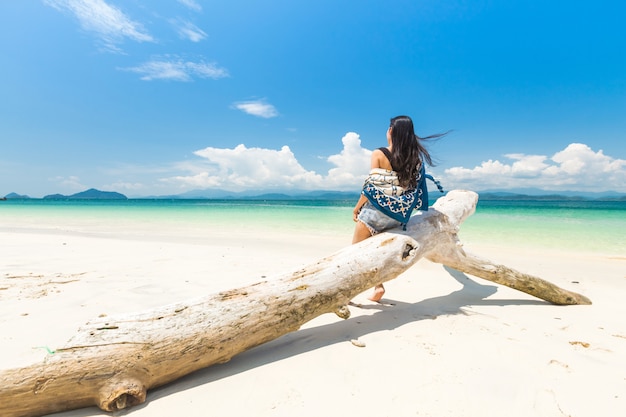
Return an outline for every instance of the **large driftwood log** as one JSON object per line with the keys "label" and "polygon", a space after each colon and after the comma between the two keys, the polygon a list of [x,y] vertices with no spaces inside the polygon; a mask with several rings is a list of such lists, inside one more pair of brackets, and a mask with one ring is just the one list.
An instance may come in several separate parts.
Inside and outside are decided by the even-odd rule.
{"label": "large driftwood log", "polygon": [[324,313],[345,311],[349,300],[377,284],[393,279],[424,257],[470,274],[520,290],[556,304],[590,304],[589,300],[583,296],[559,288],[545,281],[468,255],[460,247],[456,233],[461,223],[476,210],[477,194],[467,191],[453,191],[436,202],[433,209],[413,217],[406,231],[395,231],[381,234],[349,247],[296,271],[242,288],[223,292],[141,313],[114,318],[98,319],[88,323],[63,348],[57,349],[42,362],[23,368],[0,371],[0,415],[6,417],[33,416],[96,405],[105,411],[115,411],[144,402],[147,390],[168,383],[194,371],[230,360],[234,355],[298,329],[303,324]]}

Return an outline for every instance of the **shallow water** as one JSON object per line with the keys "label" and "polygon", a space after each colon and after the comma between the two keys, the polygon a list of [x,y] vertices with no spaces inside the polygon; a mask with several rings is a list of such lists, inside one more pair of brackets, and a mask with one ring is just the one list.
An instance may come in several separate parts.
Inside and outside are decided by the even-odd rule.
{"label": "shallow water", "polygon": [[[151,200],[137,199],[121,201],[63,201],[31,199],[27,200],[10,200],[0,202],[0,230],[35,230],[106,235],[133,234],[167,232],[197,238],[209,238],[216,233],[226,233],[230,230],[270,233],[294,233],[341,236],[350,242],[354,224],[352,220],[352,209],[355,202],[346,200],[290,200],[286,201],[230,200]],[[463,243],[473,243],[581,251],[626,256],[626,202],[576,201],[498,201],[480,200],[476,212],[465,221],[459,234]]]}

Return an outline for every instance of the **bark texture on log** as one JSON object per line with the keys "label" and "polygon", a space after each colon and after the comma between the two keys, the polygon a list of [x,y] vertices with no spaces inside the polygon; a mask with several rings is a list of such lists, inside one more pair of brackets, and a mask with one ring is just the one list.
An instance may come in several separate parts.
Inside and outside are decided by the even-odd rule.
{"label": "bark texture on log", "polygon": [[588,305],[592,302],[583,295],[560,288],[549,282],[537,277],[517,271],[504,265],[494,264],[492,262],[459,250],[448,254],[442,253],[435,253],[425,257],[434,262],[443,264],[459,271],[503,285],[526,293],[550,302],[557,305]]}
{"label": "bark texture on log", "polygon": [[381,258],[365,256],[354,248],[350,247],[304,268],[271,280],[138,314],[96,320],[85,325],[67,345],[46,358],[45,362],[22,368],[0,372],[0,415],[4,417],[38,415],[95,405],[107,411],[115,411],[142,403],[145,399],[147,390],[175,380],[196,370],[231,359],[234,355],[298,329],[301,325],[322,314],[332,312],[347,304],[351,298],[380,282],[388,280],[400,274],[418,260],[419,246],[411,237],[399,235],[380,236],[361,247],[366,251],[379,251]]}
{"label": "bark texture on log", "polygon": [[33,416],[96,405],[105,411],[116,411],[144,402],[147,390],[168,383],[192,372],[214,364],[226,362],[239,353],[293,331],[319,315],[344,309],[350,299],[377,284],[393,279],[424,257],[483,278],[515,288],[557,304],[590,303],[585,297],[561,289],[543,280],[469,256],[461,250],[456,233],[461,223],[476,210],[477,194],[467,191],[452,191],[437,201],[431,210],[419,213],[411,219],[406,231],[395,231],[380,234],[300,269],[266,281],[141,313],[95,320],[86,324],[63,348],[58,349],[41,363],[22,368],[0,371],[0,415],[6,417]]}

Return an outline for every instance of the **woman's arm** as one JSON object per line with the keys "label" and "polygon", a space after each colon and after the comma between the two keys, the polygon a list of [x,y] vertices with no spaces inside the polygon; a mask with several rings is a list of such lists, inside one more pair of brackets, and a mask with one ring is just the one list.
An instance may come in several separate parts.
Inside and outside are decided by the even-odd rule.
{"label": "woman's arm", "polygon": [[362,194],[361,195],[353,211],[353,220],[356,222],[358,219],[358,214],[360,213],[361,209],[366,202],[368,201],[366,197]]}
{"label": "woman's arm", "polygon": [[[370,164],[370,169],[381,168],[383,167],[384,163],[387,159],[382,151],[377,149],[372,152]],[[353,220],[356,222],[360,211],[364,204],[368,201],[366,197],[362,194],[357,202],[353,211]]]}

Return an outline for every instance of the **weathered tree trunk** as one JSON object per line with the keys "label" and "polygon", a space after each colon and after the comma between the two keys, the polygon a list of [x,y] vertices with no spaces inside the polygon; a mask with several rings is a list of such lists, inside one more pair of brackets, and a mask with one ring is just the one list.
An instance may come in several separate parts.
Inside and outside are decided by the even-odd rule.
{"label": "weathered tree trunk", "polygon": [[463,220],[474,212],[478,195],[467,191],[453,191],[434,204],[433,209],[413,217],[406,231],[384,233],[347,248],[296,271],[242,288],[223,292],[141,313],[114,318],[98,319],[86,324],[68,344],[47,357],[44,361],[27,367],[0,371],[0,415],[5,417],[32,416],[95,405],[106,411],[115,411],[141,403],[145,400],[147,390],[168,383],[194,371],[230,360],[234,355],[298,329],[301,325],[322,314],[344,309],[350,299],[379,283],[394,279],[424,256],[468,273],[521,290],[556,304],[588,304],[589,300],[580,295],[563,290],[542,280],[468,256],[459,247],[456,232]]}
{"label": "weathered tree trunk", "polygon": [[[592,302],[583,295],[568,291],[540,278],[520,272],[506,266],[492,263],[492,262],[467,253],[463,250],[456,234],[456,230],[464,217],[464,212],[458,209],[463,206],[455,203],[455,198],[466,197],[461,193],[453,193],[446,199],[439,199],[433,206],[438,212],[445,213],[449,226],[448,232],[442,235],[436,249],[424,255],[433,262],[445,265],[462,272],[518,290],[558,305],[588,305]],[[406,232],[414,236],[419,223],[412,223]],[[445,230],[445,226],[440,225],[441,232]],[[441,221],[441,216],[435,216]]]}

